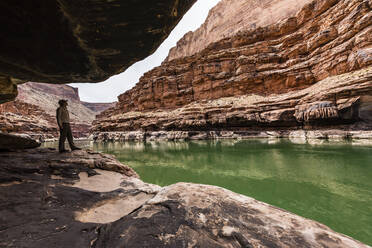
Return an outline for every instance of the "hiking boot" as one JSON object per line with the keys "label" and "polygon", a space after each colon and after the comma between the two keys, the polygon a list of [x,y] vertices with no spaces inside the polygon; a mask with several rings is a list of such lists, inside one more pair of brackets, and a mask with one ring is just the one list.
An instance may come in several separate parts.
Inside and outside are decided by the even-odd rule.
{"label": "hiking boot", "polygon": [[70,151],[65,149],[64,150],[60,150],[59,153],[66,153]]}
{"label": "hiking boot", "polygon": [[73,151],[78,150],[82,150],[82,149],[78,147],[74,147],[70,149]]}

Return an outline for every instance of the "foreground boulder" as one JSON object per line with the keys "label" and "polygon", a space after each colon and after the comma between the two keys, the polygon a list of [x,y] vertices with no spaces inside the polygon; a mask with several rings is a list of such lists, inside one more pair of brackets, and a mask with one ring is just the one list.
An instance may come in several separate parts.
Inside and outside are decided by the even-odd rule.
{"label": "foreground boulder", "polygon": [[321,224],[295,215],[286,211],[218,187],[185,183],[179,183],[164,188],[154,197],[135,212],[116,222],[102,228],[97,243],[99,247],[107,245],[111,247],[211,247],[217,248],[230,247],[313,247],[367,247],[343,235],[338,234]]}
{"label": "foreground boulder", "polygon": [[35,148],[40,146],[40,143],[26,135],[17,135],[4,133],[0,132],[0,152],[1,150],[22,149],[26,149]]}
{"label": "foreground boulder", "polygon": [[62,155],[51,149],[31,149],[22,153],[10,152],[0,152],[0,247],[7,247],[123,247],[251,247],[356,247],[365,248],[370,247],[336,232],[323,225],[269,205],[215,186],[181,183],[162,188],[158,186],[144,183],[132,169],[120,163],[113,156],[87,151],[76,151]]}

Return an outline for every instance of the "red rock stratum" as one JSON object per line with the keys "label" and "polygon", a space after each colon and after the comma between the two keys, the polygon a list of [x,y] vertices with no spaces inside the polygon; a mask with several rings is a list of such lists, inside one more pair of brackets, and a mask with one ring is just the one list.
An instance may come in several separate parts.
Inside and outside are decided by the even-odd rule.
{"label": "red rock stratum", "polygon": [[205,22],[194,32],[188,32],[183,38],[179,40],[176,46],[170,50],[167,61],[192,55],[202,50],[212,43],[227,37],[230,37],[242,31],[253,30],[259,27],[263,27],[277,23],[282,20],[294,15],[306,4],[310,3],[313,0],[222,0],[211,10]]}
{"label": "red rock stratum", "polygon": [[[230,97],[232,102],[239,102],[237,97],[242,97],[254,94],[264,101],[265,97],[275,95],[280,98],[280,95],[305,89],[329,77],[344,74],[346,78],[350,72],[368,68],[372,65],[372,1],[355,0],[351,1],[341,0],[315,0],[306,4],[296,14],[276,23],[241,32],[213,43],[203,50],[193,55],[165,62],[160,66],[146,73],[135,87],[119,96],[119,102],[116,107],[101,114],[96,124],[96,130],[133,130],[134,125],[126,125],[123,116],[131,116],[131,112],[165,112],[176,111],[185,105],[202,103],[206,101]],[[315,97],[305,103],[315,105],[314,109],[329,107],[327,114],[319,114],[323,117],[335,117],[340,116],[331,109],[338,106],[339,99],[349,102],[353,102],[351,89],[340,88],[333,98],[326,98],[331,103],[316,105]],[[147,123],[153,129],[181,129],[185,126],[169,121],[161,122],[148,120],[136,128],[145,128]],[[313,118],[312,115],[298,115],[291,112],[293,125],[298,125]],[[294,101],[288,98],[288,103],[278,107],[282,109],[291,108],[302,109],[302,107],[293,105]],[[370,96],[370,86],[363,93],[356,96],[366,99]],[[262,111],[257,109],[256,114],[260,115],[272,106],[262,104]],[[357,77],[351,84],[353,88],[358,89],[359,82]],[[210,119],[210,115],[201,118],[194,116],[194,120]],[[236,106],[233,112],[238,116],[240,106]],[[243,121],[238,125],[245,126],[251,122]],[[325,94],[328,89],[326,84],[321,93]],[[224,113],[223,107],[217,107],[219,112]],[[218,121],[226,125],[230,122]],[[177,118],[188,119],[181,116]],[[367,77],[368,83],[371,77]]]}

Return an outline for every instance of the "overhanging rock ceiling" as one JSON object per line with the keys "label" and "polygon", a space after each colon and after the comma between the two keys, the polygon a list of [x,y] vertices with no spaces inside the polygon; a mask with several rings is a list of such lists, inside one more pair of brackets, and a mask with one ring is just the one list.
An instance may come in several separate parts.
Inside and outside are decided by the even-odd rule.
{"label": "overhanging rock ceiling", "polygon": [[88,82],[99,82],[123,71],[132,64],[144,58],[153,52],[169,34],[173,28],[196,0],[160,0],[156,1],[142,0],[36,0],[32,1],[20,0],[1,0],[0,5],[0,21],[2,25],[0,29],[0,103],[14,99],[16,95],[16,89],[13,85],[23,81],[31,81],[53,83]]}

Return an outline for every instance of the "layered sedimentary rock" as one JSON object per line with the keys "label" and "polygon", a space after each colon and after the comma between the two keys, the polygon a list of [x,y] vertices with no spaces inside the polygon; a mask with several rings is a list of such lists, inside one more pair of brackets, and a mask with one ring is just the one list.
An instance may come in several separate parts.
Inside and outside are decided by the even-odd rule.
{"label": "layered sedimentary rock", "polygon": [[57,0],[46,1],[42,0],[30,1],[3,0],[0,5],[1,9],[0,21],[3,25],[0,31],[1,36],[0,51],[0,103],[14,99],[16,95],[16,85],[26,81],[62,83],[77,82],[95,82],[102,81],[113,75],[124,71],[127,67],[151,54],[161,43],[165,39],[187,10],[191,7],[195,0],[169,0],[151,1],[143,0],[137,1],[119,0],[115,1],[97,0],[83,0],[79,1]]}
{"label": "layered sedimentary rock", "polygon": [[50,115],[48,114],[38,106],[31,104],[26,103],[18,100],[13,101],[13,102],[0,105],[0,131],[7,133],[19,133],[32,135],[35,139],[42,140],[46,138],[50,138],[57,137],[58,133],[56,121],[55,116]]}
{"label": "layered sedimentary rock", "polygon": [[214,247],[347,247],[366,248],[370,247],[343,235],[335,232],[320,223],[298,216],[248,197],[214,186],[183,183],[174,184],[163,188],[142,182],[131,168],[120,163],[111,156],[88,151],[77,151],[67,154],[60,154],[52,149],[31,149],[22,153],[12,152],[0,152],[0,203],[0,243],[1,247],[115,247],[141,248],[146,247]]}
{"label": "layered sedimentary rock", "polygon": [[174,59],[190,56],[202,50],[212,43],[227,37],[231,37],[239,32],[267,26],[281,21],[289,16],[293,16],[306,4],[310,3],[313,0],[221,0],[215,7],[211,9],[205,22],[196,31],[187,33],[178,41],[176,46],[171,49],[166,60],[170,61]]}
{"label": "layered sedimentary rock", "polygon": [[300,128],[304,127],[342,125],[360,122],[365,126],[370,126],[371,102],[371,81],[370,70],[372,63],[372,5],[370,1],[356,0],[351,1],[315,0],[307,4],[293,16],[274,24],[242,32],[214,43],[194,55],[165,62],[160,66],[145,74],[134,88],[119,96],[119,102],[114,109],[110,109],[98,116],[95,126],[96,131],[169,130],[210,130],[242,128]]}
{"label": "layered sedimentary rock", "polygon": [[242,32],[230,37],[213,43],[200,52],[194,55],[165,62],[160,66],[146,73],[135,87],[119,96],[119,103],[115,110],[110,110],[108,114],[134,111],[151,111],[159,109],[174,109],[196,101],[251,94],[258,94],[262,96],[288,92],[306,88],[317,82],[331,76],[338,75],[370,66],[372,62],[372,14],[370,1],[356,0],[351,1],[315,0],[305,5],[296,15],[274,24]]}
{"label": "layered sedimentary rock", "polygon": [[19,94],[15,101],[0,105],[0,130],[4,132],[19,133],[28,134],[38,139],[44,139],[58,137],[58,130],[56,120],[56,111],[59,99],[68,99],[72,128],[75,136],[80,137],[87,136],[92,122],[97,114],[103,110],[113,106],[113,103],[88,103],[80,101],[78,89],[65,85],[59,85],[43,84],[29,82],[18,86]]}
{"label": "layered sedimentary rock", "polygon": [[[160,110],[152,112],[129,112],[98,119],[94,124],[99,139],[104,138],[105,134],[98,133],[112,131],[117,132],[141,130],[146,131],[157,131],[161,130],[168,131],[180,130],[185,131],[217,131],[222,130],[239,131],[255,131],[253,132],[243,132],[242,136],[256,135],[260,136],[260,132],[264,130],[283,131],[282,136],[290,136],[290,130],[304,129],[308,130],[334,128],[352,131],[357,130],[372,130],[372,67],[361,70],[327,78],[307,88],[282,94],[273,94],[266,97],[254,94],[235,97],[227,97],[214,100],[197,101],[173,110]],[[184,139],[190,138],[190,132],[176,133],[168,139]],[[223,136],[213,132],[207,137],[203,134],[201,138],[210,138],[214,135]],[[349,132],[345,132],[342,136],[347,139]],[[272,136],[281,136],[280,133]]]}

